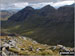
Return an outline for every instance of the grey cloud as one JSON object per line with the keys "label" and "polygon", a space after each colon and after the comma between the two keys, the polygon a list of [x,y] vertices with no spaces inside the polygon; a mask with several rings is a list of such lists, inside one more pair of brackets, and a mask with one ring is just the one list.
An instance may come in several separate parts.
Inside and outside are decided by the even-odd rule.
{"label": "grey cloud", "polygon": [[[38,8],[41,7],[40,5],[44,6],[46,4],[51,2],[60,2],[60,1],[66,1],[66,0],[0,0],[0,7],[5,9],[20,8],[21,7],[22,8],[24,6],[25,8],[26,4],[23,5],[21,5],[17,7],[17,6],[15,6],[14,4],[21,3],[23,2],[23,3],[25,2],[28,3],[28,5],[33,7],[38,7]],[[42,4],[40,4],[42,2]],[[69,1],[72,1],[72,0]],[[74,0],[73,0],[74,1]]]}
{"label": "grey cloud", "polygon": [[36,3],[39,2],[54,2],[61,1],[65,1],[63,0],[1,0],[0,3],[0,4],[4,4],[13,3],[24,2]]}

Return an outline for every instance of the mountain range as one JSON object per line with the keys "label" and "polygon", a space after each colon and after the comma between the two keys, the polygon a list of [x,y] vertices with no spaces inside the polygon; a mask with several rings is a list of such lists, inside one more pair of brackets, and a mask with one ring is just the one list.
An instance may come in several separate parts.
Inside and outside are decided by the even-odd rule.
{"label": "mountain range", "polygon": [[54,45],[61,44],[66,46],[70,46],[73,47],[74,45],[74,5],[70,5],[61,7],[57,9],[56,9],[53,7],[49,5],[46,6],[40,9],[33,9],[32,7],[28,6],[25,8],[16,13],[10,17],[9,17],[7,21],[2,21],[2,25],[1,23],[2,28],[2,32],[13,33],[17,33],[17,34],[26,36],[31,38],[37,41],[38,42],[50,45]]}

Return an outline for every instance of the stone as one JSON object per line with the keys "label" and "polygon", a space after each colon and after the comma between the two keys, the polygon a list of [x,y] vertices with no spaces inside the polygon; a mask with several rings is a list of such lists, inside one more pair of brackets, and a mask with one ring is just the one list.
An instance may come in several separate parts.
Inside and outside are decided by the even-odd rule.
{"label": "stone", "polygon": [[60,48],[64,51],[71,51],[65,47]]}
{"label": "stone", "polygon": [[31,46],[29,46],[29,51],[33,51],[33,47]]}
{"label": "stone", "polygon": [[49,49],[56,50],[58,48],[55,46],[53,46]]}
{"label": "stone", "polygon": [[33,44],[37,44],[37,42],[35,41],[33,41]]}
{"label": "stone", "polygon": [[65,46],[62,45],[57,45],[57,47],[61,48]]}
{"label": "stone", "polygon": [[57,45],[57,46],[60,50],[67,51],[71,51],[69,49],[62,45]]}
{"label": "stone", "polygon": [[9,43],[11,46],[15,46],[16,44],[17,43],[13,40],[10,40]]}
{"label": "stone", "polygon": [[4,42],[3,47],[9,47],[10,45],[6,43],[5,44]]}
{"label": "stone", "polygon": [[7,49],[4,47],[3,46],[2,51],[5,51]]}
{"label": "stone", "polygon": [[26,48],[22,48],[20,49],[24,51],[25,49]]}
{"label": "stone", "polygon": [[37,52],[42,50],[42,48],[37,48],[36,50]]}
{"label": "stone", "polygon": [[27,40],[26,37],[21,37],[25,40]]}

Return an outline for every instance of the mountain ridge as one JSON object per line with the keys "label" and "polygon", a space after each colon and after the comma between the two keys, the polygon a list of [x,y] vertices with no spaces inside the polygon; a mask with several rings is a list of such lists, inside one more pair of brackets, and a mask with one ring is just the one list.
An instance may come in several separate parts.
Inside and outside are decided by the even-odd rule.
{"label": "mountain ridge", "polygon": [[[26,10],[26,8],[23,9],[9,18],[7,21],[2,23],[2,27],[3,29],[7,29],[9,30],[5,30],[10,33],[15,33],[27,36],[41,43],[43,43],[51,45],[62,44],[62,45],[71,46],[73,47],[74,41],[74,7],[60,7],[59,9],[55,9],[51,6],[46,6],[52,9],[48,11],[47,12],[48,8],[46,8],[46,11],[44,8],[46,7],[42,8],[44,9],[44,11],[43,10],[39,10],[30,9],[31,7],[28,8],[31,10]],[[42,11],[44,12],[42,13]],[[6,26],[8,27],[5,27]]]}

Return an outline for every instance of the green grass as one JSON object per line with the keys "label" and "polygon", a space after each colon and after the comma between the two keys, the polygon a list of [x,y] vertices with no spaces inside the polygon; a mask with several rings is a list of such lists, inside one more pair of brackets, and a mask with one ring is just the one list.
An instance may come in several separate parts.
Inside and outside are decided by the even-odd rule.
{"label": "green grass", "polygon": [[[36,44],[33,43],[34,40],[33,40],[29,38],[26,39],[28,40],[25,40],[21,38],[19,38],[20,36],[17,37],[13,36],[15,37],[9,36],[12,37],[8,39],[8,36],[2,36],[4,37],[0,37],[0,38],[4,38],[6,41],[6,38],[8,42],[8,40],[12,40],[17,39],[16,44],[16,46],[19,48],[13,47],[15,48],[9,48],[9,51],[16,53],[19,55],[57,55],[59,51],[55,50],[57,51],[53,51],[50,49],[47,48],[52,46],[50,46],[38,43]],[[29,46],[32,46],[33,50],[31,52]],[[36,50],[37,48],[41,48],[41,50],[37,51]],[[24,50],[20,50],[23,48],[24,48]],[[2,42],[3,42],[3,41],[2,40]]]}

